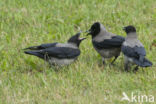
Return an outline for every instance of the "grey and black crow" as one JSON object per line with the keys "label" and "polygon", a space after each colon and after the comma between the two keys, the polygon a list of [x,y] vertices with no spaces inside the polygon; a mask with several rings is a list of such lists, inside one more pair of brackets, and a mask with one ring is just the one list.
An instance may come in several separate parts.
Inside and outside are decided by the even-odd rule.
{"label": "grey and black crow", "polygon": [[38,46],[34,46],[26,48],[25,49],[29,50],[27,51],[23,51],[27,54],[33,55],[45,60],[49,62],[50,65],[56,65],[58,66],[67,65],[71,63],[77,59],[77,58],[80,54],[79,46],[82,40],[87,39],[85,38],[80,38],[80,33],[77,33],[77,34],[73,36],[69,39],[67,43],[56,43],[58,42],[54,43],[44,44]]}
{"label": "grey and black crow", "polygon": [[124,63],[125,61],[124,66],[125,70],[128,71],[128,70],[130,66],[130,65],[134,64],[137,66],[134,69],[134,71],[137,71],[139,66],[142,67],[148,67],[152,66],[152,63],[148,60],[145,58],[146,54],[145,48],[144,47],[142,43],[138,40],[135,27],[133,26],[126,26],[128,27],[124,27],[123,30],[127,33],[127,37],[125,38],[125,42],[123,44],[121,49],[125,57],[124,56],[124,60],[125,58]]}
{"label": "grey and black crow", "polygon": [[87,32],[89,33],[87,34],[92,36],[92,43],[95,49],[102,57],[103,64],[105,64],[105,59],[115,57],[113,61],[110,63],[113,64],[120,54],[121,50],[121,46],[125,39],[124,38],[124,37],[108,32],[104,26],[100,23],[99,22],[95,22]]}

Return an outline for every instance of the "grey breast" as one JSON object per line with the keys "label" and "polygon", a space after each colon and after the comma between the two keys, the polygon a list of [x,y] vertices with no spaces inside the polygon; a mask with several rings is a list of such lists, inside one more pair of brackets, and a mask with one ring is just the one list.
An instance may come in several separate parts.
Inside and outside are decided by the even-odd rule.
{"label": "grey breast", "polygon": [[58,65],[59,66],[71,64],[74,60],[75,62],[75,58],[71,59],[60,59],[52,57],[47,61],[52,65]]}
{"label": "grey breast", "polygon": [[114,56],[118,56],[120,53],[121,49],[120,48],[106,49],[102,49],[100,50],[95,47],[94,47],[97,52],[103,57],[106,58],[110,58]]}

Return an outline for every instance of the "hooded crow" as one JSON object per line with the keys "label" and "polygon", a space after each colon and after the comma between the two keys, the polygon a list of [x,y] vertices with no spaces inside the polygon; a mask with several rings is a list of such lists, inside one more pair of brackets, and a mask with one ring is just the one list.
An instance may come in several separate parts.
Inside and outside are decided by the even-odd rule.
{"label": "hooded crow", "polygon": [[54,43],[44,44],[38,46],[34,46],[26,48],[25,49],[29,50],[27,51],[23,51],[27,54],[36,56],[49,62],[50,65],[55,65],[59,66],[71,64],[74,60],[75,61],[80,54],[79,46],[82,40],[87,39],[85,38],[80,38],[80,33],[77,33],[77,34],[73,36],[69,39],[67,43],[56,43],[58,42]]}
{"label": "hooded crow", "polygon": [[133,26],[126,26],[128,27],[124,27],[123,30],[127,33],[127,37],[125,38],[125,42],[123,44],[121,49],[125,57],[123,58],[125,59],[124,62],[124,67],[127,72],[130,66],[130,64],[134,64],[137,66],[134,69],[134,71],[137,71],[139,66],[142,67],[148,67],[152,66],[152,64],[149,60],[145,58],[146,54],[145,48],[144,47],[142,43],[138,40],[135,27]]}
{"label": "hooded crow", "polygon": [[115,57],[113,61],[110,63],[113,64],[120,54],[121,50],[121,46],[125,39],[124,38],[124,37],[116,35],[112,33],[108,32],[102,24],[98,22],[95,22],[87,32],[89,33],[87,34],[92,36],[92,43],[95,49],[102,57],[103,64],[105,64],[105,59]]}

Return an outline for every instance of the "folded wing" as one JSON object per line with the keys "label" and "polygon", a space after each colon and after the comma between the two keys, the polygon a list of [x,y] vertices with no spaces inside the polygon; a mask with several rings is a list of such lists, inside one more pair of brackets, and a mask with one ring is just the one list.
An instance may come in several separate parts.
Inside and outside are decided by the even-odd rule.
{"label": "folded wing", "polygon": [[93,44],[96,48],[101,49],[107,49],[116,48],[120,48],[122,44],[125,40],[125,38],[121,36],[114,36],[110,39],[105,39],[104,41],[100,42],[93,41]]}
{"label": "folded wing", "polygon": [[39,57],[42,58],[48,58],[52,57],[60,59],[66,59],[64,58],[70,59],[71,58],[75,58],[80,55],[80,51],[81,50],[72,48],[64,47],[52,47],[50,48],[44,49],[36,51],[25,51],[26,54],[34,55]]}
{"label": "folded wing", "polygon": [[32,46],[24,49],[35,50],[39,50],[48,48],[53,47],[55,47],[57,43],[49,43],[45,44],[42,44],[38,46]]}
{"label": "folded wing", "polygon": [[124,54],[125,55],[131,58],[132,58],[135,63],[136,64],[143,67],[147,67],[152,65],[152,63],[148,60],[145,58],[146,54],[146,52],[144,48],[145,47],[140,47],[136,46],[132,48],[133,47],[125,46],[123,45],[121,49]]}

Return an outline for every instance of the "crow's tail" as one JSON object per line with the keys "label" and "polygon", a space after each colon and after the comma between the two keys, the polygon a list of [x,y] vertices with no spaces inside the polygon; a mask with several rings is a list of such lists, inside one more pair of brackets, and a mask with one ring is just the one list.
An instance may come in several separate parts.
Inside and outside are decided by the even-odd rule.
{"label": "crow's tail", "polygon": [[37,51],[24,51],[25,54],[33,55],[41,58],[45,58],[43,57],[45,56]]}
{"label": "crow's tail", "polygon": [[39,50],[39,46],[32,46],[30,47],[22,49],[25,50],[29,50],[27,49],[32,50]]}
{"label": "crow's tail", "polygon": [[143,61],[135,60],[134,61],[136,64],[142,67],[148,67],[152,66],[152,61],[151,63],[148,59],[144,58]]}

